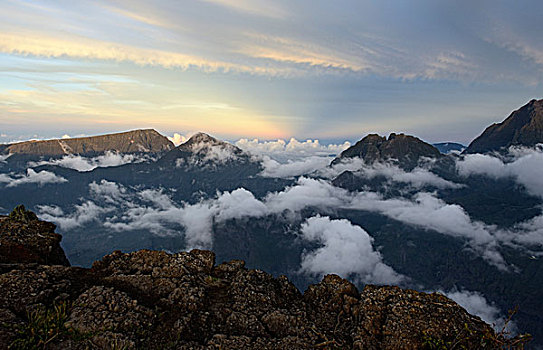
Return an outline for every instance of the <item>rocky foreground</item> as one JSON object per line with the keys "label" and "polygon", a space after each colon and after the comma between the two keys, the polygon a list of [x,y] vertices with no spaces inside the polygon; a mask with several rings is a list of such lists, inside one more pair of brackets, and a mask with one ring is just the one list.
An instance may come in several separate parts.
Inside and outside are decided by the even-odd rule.
{"label": "rocky foreground", "polygon": [[353,284],[335,275],[327,275],[320,283],[310,286],[303,295],[283,276],[276,278],[262,271],[245,269],[243,261],[237,260],[215,265],[215,256],[211,251],[195,250],[173,254],[146,250],[125,254],[117,251],[94,263],[91,269],[70,267],[59,244],[61,236],[54,233],[55,225],[37,220],[35,215],[19,207],[10,216],[0,217],[0,348],[25,349],[252,349],[454,349],[497,349],[506,346],[521,347],[525,339],[506,340],[477,317],[471,315],[453,301],[439,294],[429,294],[387,286],[366,286],[361,293]]}

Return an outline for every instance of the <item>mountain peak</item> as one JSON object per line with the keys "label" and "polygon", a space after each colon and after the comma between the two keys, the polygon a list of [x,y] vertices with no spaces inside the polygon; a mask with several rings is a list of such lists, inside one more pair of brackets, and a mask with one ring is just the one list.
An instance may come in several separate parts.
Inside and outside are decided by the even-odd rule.
{"label": "mountain peak", "polygon": [[221,141],[203,132],[198,132],[189,138],[184,144],[186,145],[202,143],[213,144],[217,144],[226,143],[223,141]]}
{"label": "mountain peak", "polygon": [[441,156],[440,152],[434,147],[416,137],[410,135],[391,133],[388,138],[375,134],[369,134],[348,149],[342,152],[340,156],[335,159],[331,164],[336,164],[347,158],[359,157],[369,164],[381,161],[395,160],[401,168],[413,168],[417,165],[420,158],[424,157],[433,158],[437,158]]}
{"label": "mountain peak", "polygon": [[543,100],[532,99],[528,103],[512,113],[502,123],[495,123],[490,126],[468,146],[464,153],[483,153],[503,150],[513,146],[521,146],[532,147],[539,143],[543,143]]}

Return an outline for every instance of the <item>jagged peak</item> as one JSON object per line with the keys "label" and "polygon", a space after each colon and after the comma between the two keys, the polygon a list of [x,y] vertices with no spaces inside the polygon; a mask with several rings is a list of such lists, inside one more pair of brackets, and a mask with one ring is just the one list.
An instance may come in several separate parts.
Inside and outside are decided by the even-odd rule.
{"label": "jagged peak", "polygon": [[420,158],[424,157],[431,158],[437,158],[441,156],[440,152],[436,148],[429,144],[414,136],[401,133],[391,133],[388,138],[377,134],[369,134],[363,138],[354,145],[342,152],[340,156],[335,159],[331,164],[337,164],[343,160],[341,159],[357,157],[361,158],[367,163],[371,163],[393,159],[397,160],[400,166],[407,168],[411,168],[417,165]]}

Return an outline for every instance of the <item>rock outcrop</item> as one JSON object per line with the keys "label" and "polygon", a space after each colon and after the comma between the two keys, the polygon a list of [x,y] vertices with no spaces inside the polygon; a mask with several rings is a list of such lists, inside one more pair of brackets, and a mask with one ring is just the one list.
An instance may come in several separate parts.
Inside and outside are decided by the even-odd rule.
{"label": "rock outcrop", "polygon": [[442,156],[440,152],[433,146],[413,136],[402,134],[397,134],[391,133],[388,138],[373,134],[368,135],[354,145],[342,152],[337,158],[333,160],[332,164],[336,164],[350,158],[358,157],[364,160],[365,164],[371,164],[377,162],[385,162],[390,161],[394,162],[399,166],[405,169],[411,169],[417,166],[422,157],[431,158],[438,158]]}
{"label": "rock outcrop", "polygon": [[524,106],[514,112],[506,119],[502,122],[490,126],[468,146],[464,153],[484,153],[505,150],[511,146],[521,146],[532,147],[543,142],[543,100],[536,100],[534,99]]}
{"label": "rock outcrop", "polygon": [[[171,254],[159,251],[144,250],[126,254],[117,251],[94,263],[91,269],[55,265],[50,262],[29,263],[3,256],[0,266],[0,315],[3,325],[0,329],[0,347],[18,349],[30,348],[63,349],[314,349],[413,349],[453,346],[474,349],[498,349],[503,339],[477,317],[471,315],[451,300],[439,294],[427,294],[395,287],[367,285],[361,292],[351,283],[335,275],[327,275],[320,283],[310,286],[303,295],[283,276],[276,278],[262,271],[246,269],[243,261],[236,260],[216,265],[213,252],[201,250]],[[41,240],[44,232],[49,233],[51,227],[26,212],[2,219],[24,228],[29,235],[32,231]]]}
{"label": "rock outcrop", "polygon": [[70,154],[85,155],[95,155],[110,151],[122,153],[159,153],[169,151],[175,147],[166,137],[151,129],[137,130],[120,133],[88,137],[64,139],[59,139],[39,141],[29,141],[5,145],[3,145],[3,153],[13,154],[30,157],[43,156],[56,157]]}
{"label": "rock outcrop", "polygon": [[62,236],[54,232],[56,228],[55,224],[38,220],[34,213],[26,210],[24,206],[17,206],[9,216],[0,216],[0,263],[32,263],[69,266],[69,263],[60,245]]}

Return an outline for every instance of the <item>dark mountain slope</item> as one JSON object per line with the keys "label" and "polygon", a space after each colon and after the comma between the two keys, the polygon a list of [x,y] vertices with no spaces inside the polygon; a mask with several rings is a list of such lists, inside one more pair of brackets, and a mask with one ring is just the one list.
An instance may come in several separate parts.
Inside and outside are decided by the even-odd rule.
{"label": "dark mountain slope", "polygon": [[534,99],[524,106],[514,112],[506,119],[502,122],[490,126],[468,146],[464,153],[483,153],[502,150],[512,146],[521,146],[532,147],[539,143],[543,143],[543,100],[536,100]]}

